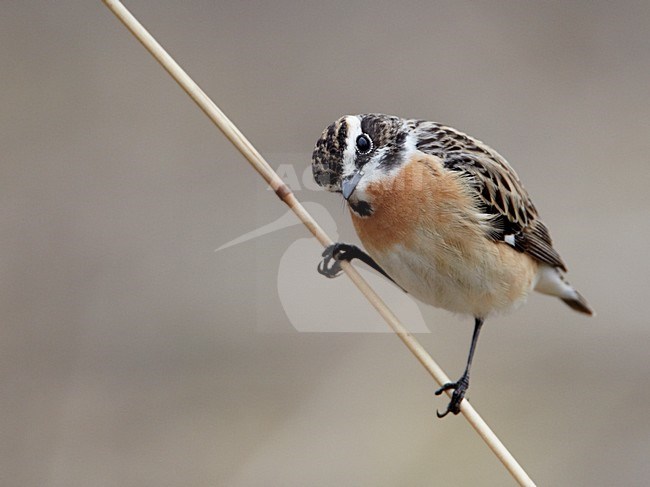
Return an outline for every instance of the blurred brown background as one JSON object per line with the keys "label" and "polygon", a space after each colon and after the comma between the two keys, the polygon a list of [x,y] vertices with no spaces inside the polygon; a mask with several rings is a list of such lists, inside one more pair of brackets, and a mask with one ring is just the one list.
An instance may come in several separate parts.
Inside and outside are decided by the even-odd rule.
{"label": "blurred brown background", "polygon": [[[433,396],[435,385],[397,338],[387,333],[299,333],[289,321],[278,291],[279,262],[293,243],[309,236],[297,225],[216,253],[215,248],[285,214],[286,210],[209,121],[100,2],[3,2],[0,18],[0,267],[0,484],[8,486],[151,486],[512,485],[510,477],[462,418],[435,419],[447,401]],[[489,320],[478,348],[470,399],[539,485],[647,485],[650,474],[648,291],[649,287],[650,9],[649,2],[159,2],[131,1],[126,4],[276,167],[290,161],[300,179],[320,130],[342,114],[374,111],[445,122],[488,142],[510,160],[527,186],[570,269],[570,278],[597,309],[598,317],[586,320],[558,301],[536,294],[522,310]],[[453,379],[462,371],[471,333],[471,320],[420,306],[431,333],[418,336]],[[356,240],[346,212],[337,196],[295,187],[300,198],[323,205],[333,217],[343,241]],[[347,299],[342,278],[315,299],[334,309]],[[314,245],[308,268],[295,278],[295,291],[314,285],[318,248]]]}

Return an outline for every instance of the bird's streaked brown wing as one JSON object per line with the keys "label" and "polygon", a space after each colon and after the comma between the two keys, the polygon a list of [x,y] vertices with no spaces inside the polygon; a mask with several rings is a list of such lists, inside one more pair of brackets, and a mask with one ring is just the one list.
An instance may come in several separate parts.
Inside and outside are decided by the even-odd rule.
{"label": "bird's streaked brown wing", "polygon": [[467,177],[472,188],[476,191],[481,211],[492,217],[492,227],[487,237],[497,241],[502,241],[542,262],[566,271],[566,267],[560,256],[552,245],[552,240],[546,226],[539,220],[536,208],[513,170],[504,158],[495,151],[481,142],[453,129],[430,122],[419,122],[416,129],[420,134],[418,149],[426,153],[440,157],[447,169],[461,172]]}

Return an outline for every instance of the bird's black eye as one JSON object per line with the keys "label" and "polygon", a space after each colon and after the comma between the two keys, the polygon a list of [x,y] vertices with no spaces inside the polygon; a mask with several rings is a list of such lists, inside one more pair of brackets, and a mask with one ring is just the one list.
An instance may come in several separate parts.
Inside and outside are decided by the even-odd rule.
{"label": "bird's black eye", "polygon": [[361,154],[368,154],[372,150],[373,146],[372,141],[367,134],[362,134],[357,137],[356,142],[356,147],[357,151]]}

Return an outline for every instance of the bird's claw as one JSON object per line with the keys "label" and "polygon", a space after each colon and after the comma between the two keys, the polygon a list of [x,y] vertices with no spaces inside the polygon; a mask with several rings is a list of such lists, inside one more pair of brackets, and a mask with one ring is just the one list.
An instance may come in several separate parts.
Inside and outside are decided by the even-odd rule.
{"label": "bird's claw", "polygon": [[452,382],[445,384],[435,392],[435,395],[440,395],[445,391],[453,389],[452,397],[445,412],[441,413],[437,410],[436,413],[438,418],[442,418],[451,413],[455,415],[459,414],[462,400],[463,400],[469,384],[468,378],[462,377],[456,382]]}
{"label": "bird's claw", "polygon": [[345,244],[334,243],[326,248],[322,253],[323,259],[318,265],[317,269],[320,274],[330,278],[336,278],[342,271],[340,261],[345,260],[344,256],[346,251]]}

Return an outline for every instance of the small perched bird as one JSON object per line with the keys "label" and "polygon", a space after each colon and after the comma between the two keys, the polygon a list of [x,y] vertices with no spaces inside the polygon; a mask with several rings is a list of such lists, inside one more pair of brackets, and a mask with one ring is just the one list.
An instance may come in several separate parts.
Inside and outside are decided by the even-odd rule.
{"label": "small perched bird", "polygon": [[469,383],[469,373],[482,324],[489,315],[509,310],[523,303],[532,290],[558,297],[576,311],[592,316],[593,312],[585,298],[565,280],[566,265],[553,247],[549,232],[514,170],[503,157],[484,143],[452,128],[430,121],[412,120],[381,114],[346,115],[326,128],[317,142],[312,157],[312,169],[315,182],[329,191],[341,193],[348,204],[355,229],[367,253],[352,245],[337,243],[326,249],[318,269],[321,274],[334,278],[341,271],[339,261],[359,259],[377,270],[424,303],[474,317],[474,330],[465,371],[458,381],[444,385],[436,394],[453,389],[452,399],[442,417],[449,413],[458,414]]}

